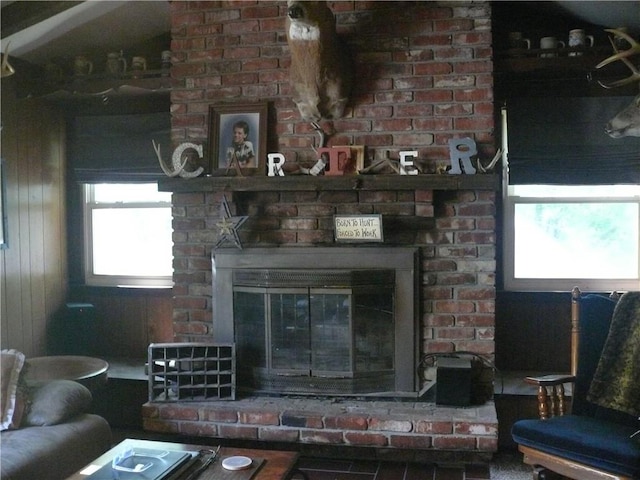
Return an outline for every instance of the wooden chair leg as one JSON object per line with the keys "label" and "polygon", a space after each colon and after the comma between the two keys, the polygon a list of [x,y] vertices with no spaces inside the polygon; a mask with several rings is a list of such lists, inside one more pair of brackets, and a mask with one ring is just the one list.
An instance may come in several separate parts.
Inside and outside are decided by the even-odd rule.
{"label": "wooden chair leg", "polygon": [[558,399],[558,414],[563,416],[566,412],[565,393],[564,386],[565,385],[561,384],[555,387],[555,393]]}
{"label": "wooden chair leg", "polygon": [[539,415],[541,419],[546,419],[549,417],[549,413],[547,393],[546,387],[542,386],[538,386],[538,396],[537,394],[538,403]]}

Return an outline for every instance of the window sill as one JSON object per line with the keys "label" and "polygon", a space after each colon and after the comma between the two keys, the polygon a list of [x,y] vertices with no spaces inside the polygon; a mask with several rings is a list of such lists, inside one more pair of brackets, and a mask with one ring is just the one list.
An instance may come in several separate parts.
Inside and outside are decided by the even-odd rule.
{"label": "window sill", "polygon": [[159,287],[117,286],[91,286],[82,284],[80,285],[70,285],[71,297],[81,297],[85,294],[111,296],[135,296],[158,297],[170,297],[173,295],[173,291],[172,287],[163,286]]}

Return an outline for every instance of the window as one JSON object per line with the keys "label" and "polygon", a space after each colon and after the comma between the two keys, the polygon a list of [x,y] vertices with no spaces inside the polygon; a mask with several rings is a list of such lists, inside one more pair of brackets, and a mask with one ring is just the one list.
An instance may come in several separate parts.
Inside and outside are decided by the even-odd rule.
{"label": "window", "polygon": [[85,279],[86,285],[107,286],[160,287],[172,286],[172,234],[171,193],[158,192],[156,183],[118,184],[84,184],[84,213]]}
{"label": "window", "polygon": [[575,284],[585,291],[636,290],[640,287],[640,185],[508,185],[505,201],[505,233],[504,237],[505,277],[505,287],[509,290],[554,291],[569,291]]}

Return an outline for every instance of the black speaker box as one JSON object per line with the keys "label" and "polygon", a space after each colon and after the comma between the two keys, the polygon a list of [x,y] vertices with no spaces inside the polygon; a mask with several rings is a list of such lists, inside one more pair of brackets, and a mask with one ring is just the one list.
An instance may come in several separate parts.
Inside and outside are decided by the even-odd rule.
{"label": "black speaker box", "polygon": [[454,406],[469,406],[471,403],[471,360],[467,358],[439,356],[437,360],[436,381],[436,404]]}

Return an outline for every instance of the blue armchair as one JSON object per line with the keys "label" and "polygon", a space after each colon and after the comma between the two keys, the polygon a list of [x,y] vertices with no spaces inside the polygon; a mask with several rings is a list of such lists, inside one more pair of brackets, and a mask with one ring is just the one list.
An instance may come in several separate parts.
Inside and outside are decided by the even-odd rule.
{"label": "blue armchair", "polygon": [[[574,288],[572,295],[572,375],[554,375],[539,377],[528,377],[525,381],[538,386],[539,419],[518,420],[512,427],[512,434],[525,463],[533,466],[533,479],[556,478],[553,473],[577,480],[625,480],[640,479],[640,356],[640,292],[626,292],[618,301],[599,295],[586,295],[582,298],[578,288]],[[570,415],[562,384],[573,383]]]}

